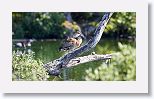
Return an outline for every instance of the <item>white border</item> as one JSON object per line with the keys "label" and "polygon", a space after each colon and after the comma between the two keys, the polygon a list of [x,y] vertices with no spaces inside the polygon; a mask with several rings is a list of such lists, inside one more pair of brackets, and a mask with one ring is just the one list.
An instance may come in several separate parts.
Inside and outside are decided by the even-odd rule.
{"label": "white border", "polygon": [[[148,93],[148,6],[146,2],[141,1],[139,2],[131,0],[118,1],[112,0],[92,0],[94,1],[86,0],[53,0],[40,0],[27,1],[21,0],[6,0],[2,2],[1,1],[0,8],[1,6],[0,13],[0,43],[1,47],[0,54],[0,68],[0,74],[1,78],[0,91],[4,93]],[[136,46],[137,44],[136,51],[136,55],[137,53],[136,60],[137,65],[136,68],[136,81],[12,81],[12,50],[12,12],[16,12],[14,11],[19,12],[69,12],[124,12],[136,12],[137,19],[136,30],[137,31],[136,36]]]}

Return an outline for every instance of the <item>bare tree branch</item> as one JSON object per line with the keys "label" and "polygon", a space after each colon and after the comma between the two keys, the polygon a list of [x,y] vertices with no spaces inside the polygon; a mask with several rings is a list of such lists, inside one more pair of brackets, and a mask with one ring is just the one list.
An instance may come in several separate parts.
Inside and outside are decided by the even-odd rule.
{"label": "bare tree branch", "polygon": [[96,28],[93,38],[92,38],[84,45],[79,48],[68,53],[64,55],[58,59],[57,59],[46,64],[44,64],[44,66],[51,75],[58,75],[60,74],[60,70],[63,68],[67,67],[67,65],[70,61],[70,60],[75,58],[76,56],[81,54],[85,52],[90,50],[90,49],[95,47],[96,45],[100,40],[104,30],[107,24],[107,23],[112,15],[114,13],[110,12],[106,12],[102,18],[102,20],[100,22],[98,27]]}
{"label": "bare tree branch", "polygon": [[112,55],[110,54],[103,55],[99,55],[95,54],[96,55],[91,55],[80,57],[74,58],[76,59],[71,59],[67,65],[65,66],[67,67],[71,67],[81,64],[93,61],[100,60],[104,60],[111,59]]}

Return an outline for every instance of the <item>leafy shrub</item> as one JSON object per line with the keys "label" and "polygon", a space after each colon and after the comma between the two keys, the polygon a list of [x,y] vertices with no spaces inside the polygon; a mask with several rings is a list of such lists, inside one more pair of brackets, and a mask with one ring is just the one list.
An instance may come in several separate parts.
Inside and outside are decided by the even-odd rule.
{"label": "leafy shrub", "polygon": [[106,25],[105,34],[110,36],[113,37],[117,37],[128,38],[128,36],[135,36],[136,32],[136,13],[134,12],[121,12],[117,13],[114,13],[109,22],[107,26]]}
{"label": "leafy shrub", "polygon": [[111,81],[125,81],[136,80],[136,53],[135,49],[130,46],[126,45],[122,45],[121,43],[118,43],[118,47],[119,45],[120,52],[115,55],[112,57],[111,62],[108,67],[104,62],[102,65],[97,68],[93,70],[90,67],[87,71],[86,69],[86,75],[85,80],[94,80]]}
{"label": "leafy shrub", "polygon": [[25,80],[29,81],[42,80],[47,80],[48,76],[47,72],[46,71],[43,67],[42,65],[43,65],[42,61],[40,60],[35,60],[34,57],[34,53],[32,52],[28,54],[24,53],[19,53],[19,51],[15,52],[16,51],[13,51],[12,60],[12,80],[21,80],[19,81]]}

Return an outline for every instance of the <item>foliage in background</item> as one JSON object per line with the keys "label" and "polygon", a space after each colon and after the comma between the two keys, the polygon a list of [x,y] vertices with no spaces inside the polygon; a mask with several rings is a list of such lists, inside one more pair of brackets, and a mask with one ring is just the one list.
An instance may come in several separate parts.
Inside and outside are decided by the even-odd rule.
{"label": "foliage in background", "polygon": [[16,80],[14,81],[18,80],[20,81],[24,80],[28,81],[47,80],[48,76],[47,72],[46,71],[43,67],[42,65],[43,65],[42,61],[40,60],[35,60],[34,57],[34,53],[31,53],[27,54],[13,51],[12,60],[13,58],[12,63],[12,80]]}
{"label": "foliage in background", "polygon": [[85,80],[96,80],[101,81],[99,80],[104,81],[125,81],[136,80],[136,53],[135,49],[130,46],[126,45],[121,45],[123,44],[119,43],[118,44],[120,51],[117,55],[113,56],[110,64],[109,65],[108,67],[107,64],[104,63],[100,66],[94,69],[94,70],[90,68],[87,70],[86,71],[87,75],[85,76]]}
{"label": "foliage in background", "polygon": [[65,28],[62,26],[61,25],[65,18],[63,13],[43,13],[39,12],[35,13],[25,12],[16,12],[12,13],[13,22],[12,24],[13,30],[12,30],[14,34],[13,37],[14,38],[18,39],[29,38],[41,39],[46,38],[46,39],[53,38],[62,38],[64,33],[65,32],[66,32]]}
{"label": "foliage in background", "polygon": [[[16,39],[23,39],[23,38],[27,39],[31,38],[38,39],[60,39],[64,38],[67,33],[69,33],[68,29],[65,27],[74,27],[72,28],[76,29],[77,23],[81,28],[83,33],[87,36],[92,35],[100,20],[103,14],[104,13],[92,12],[73,12],[72,11],[71,16],[73,20],[73,23],[68,23],[68,21],[67,21],[64,13],[60,12],[51,12],[53,13],[46,12],[48,13],[42,12],[34,12],[36,13],[30,12],[13,12],[12,15],[12,21],[13,19],[12,26],[13,38]],[[118,38],[122,37],[125,38],[132,38],[132,36],[135,36],[136,30],[136,13],[134,12],[115,12],[111,18],[109,23],[106,28],[105,31],[104,35],[107,37]]]}
{"label": "foliage in background", "polygon": [[107,26],[106,27],[104,35],[106,35],[112,37],[121,38],[132,39],[132,35],[134,38],[136,35],[136,13],[134,12],[121,12],[117,13],[113,14],[113,15],[110,20]]}

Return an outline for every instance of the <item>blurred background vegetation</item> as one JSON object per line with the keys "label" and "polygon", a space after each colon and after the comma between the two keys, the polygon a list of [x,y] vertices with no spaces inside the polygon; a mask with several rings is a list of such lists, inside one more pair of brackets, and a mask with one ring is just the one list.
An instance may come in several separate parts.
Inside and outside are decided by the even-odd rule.
{"label": "blurred background vegetation", "polygon": [[[102,17],[104,13],[98,12],[55,12],[22,12],[12,12],[12,39],[13,37],[12,50],[12,79],[15,80],[58,80],[62,81],[66,79],[64,79],[63,71],[62,70],[61,78],[52,76],[50,76],[46,73],[44,68],[42,68],[42,64],[50,61],[60,57],[65,53],[63,52],[59,52],[58,49],[61,45],[61,41],[66,38],[67,35],[73,33],[77,30],[81,30],[88,40],[92,36]],[[135,43],[136,35],[136,12],[115,12],[107,25],[101,40],[93,50],[83,54],[87,55],[94,51],[98,54],[118,53],[118,55],[112,58],[110,64],[106,64],[106,62],[102,61],[98,61],[86,63],[69,69],[67,75],[68,80],[82,81],[87,80],[107,81],[111,81],[115,80],[122,81],[136,80],[136,41]]]}

